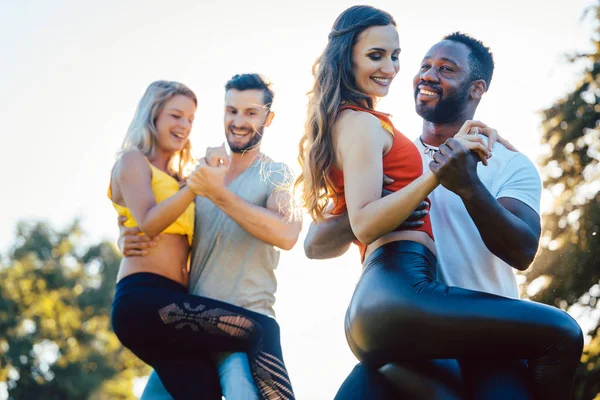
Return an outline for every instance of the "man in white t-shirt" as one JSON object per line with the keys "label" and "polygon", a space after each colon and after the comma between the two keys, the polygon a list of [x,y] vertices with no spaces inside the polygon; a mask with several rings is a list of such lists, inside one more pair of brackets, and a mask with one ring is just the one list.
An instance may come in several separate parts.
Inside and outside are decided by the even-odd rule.
{"label": "man in white t-shirt", "polygon": [[[464,124],[472,120],[480,100],[490,85],[494,64],[490,51],[481,42],[461,33],[455,33],[447,36],[428,51],[414,80],[416,112],[423,118],[423,132],[415,144],[422,152],[424,169],[430,168],[440,179],[441,185],[430,194],[431,206],[430,213],[438,256],[438,280],[450,285],[516,298],[519,294],[514,270],[524,270],[531,264],[536,253],[541,229],[539,211],[542,181],[532,162],[520,153],[509,150],[499,142],[494,145],[492,157],[486,167],[452,138]],[[528,399],[531,395],[525,378],[526,366],[521,360],[480,360],[458,364],[455,360],[433,360],[425,363],[387,366],[381,370],[389,380],[359,364],[342,385],[335,399],[394,399],[401,393],[423,398],[419,391],[426,391],[426,398],[461,398],[464,394],[472,398],[499,399],[509,398]],[[330,258],[344,254],[353,238],[347,216],[343,215],[311,225],[304,245],[308,258]],[[411,220],[405,224],[417,225],[423,222]],[[427,211],[414,212],[417,217]],[[491,128],[478,128],[489,133]]]}

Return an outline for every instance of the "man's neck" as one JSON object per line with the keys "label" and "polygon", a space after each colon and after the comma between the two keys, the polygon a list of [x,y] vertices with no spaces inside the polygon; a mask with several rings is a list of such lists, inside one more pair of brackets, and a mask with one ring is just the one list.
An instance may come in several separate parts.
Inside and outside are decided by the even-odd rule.
{"label": "man's neck", "polygon": [[421,136],[421,140],[426,144],[432,146],[438,147],[442,144],[449,138],[453,137],[459,130],[463,123],[459,121],[451,123],[443,124],[435,124],[427,121],[423,121],[423,127]]}
{"label": "man's neck", "polygon": [[423,120],[423,125],[421,139],[424,143],[433,146],[438,147],[446,141],[446,140],[455,136],[466,121],[473,119],[473,113],[469,113],[469,115],[463,116],[454,121],[446,123],[438,124]]}
{"label": "man's neck", "polygon": [[438,147],[446,142],[446,140],[455,136],[466,121],[474,118],[475,111],[478,103],[470,103],[457,115],[457,119],[450,122],[437,124],[424,120],[423,121],[422,133],[420,137],[423,142],[428,145]]}
{"label": "man's neck", "polygon": [[261,157],[260,148],[251,150],[239,153],[231,153],[231,161],[229,169],[229,174],[233,179],[245,171],[254,161],[257,157]]}

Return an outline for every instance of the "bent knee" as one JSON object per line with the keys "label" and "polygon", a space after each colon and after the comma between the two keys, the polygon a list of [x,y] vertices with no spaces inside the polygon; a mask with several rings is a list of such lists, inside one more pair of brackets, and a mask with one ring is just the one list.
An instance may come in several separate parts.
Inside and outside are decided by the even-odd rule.
{"label": "bent knee", "polygon": [[583,345],[584,341],[582,329],[575,319],[562,310],[556,320],[556,324],[554,328],[554,333],[560,346],[565,348],[571,354],[579,358],[583,350]]}
{"label": "bent knee", "polygon": [[371,367],[378,367],[389,361],[391,351],[402,348],[404,344],[409,342],[407,336],[412,325],[410,315],[414,312],[418,312],[413,305],[397,302],[358,302],[358,305],[351,305],[346,315],[345,326],[346,337],[350,348],[360,362]]}

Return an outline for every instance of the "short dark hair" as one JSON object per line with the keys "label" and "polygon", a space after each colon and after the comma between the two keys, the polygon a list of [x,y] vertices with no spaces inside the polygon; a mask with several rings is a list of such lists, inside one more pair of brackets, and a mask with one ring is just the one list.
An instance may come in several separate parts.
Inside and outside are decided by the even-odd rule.
{"label": "short dark hair", "polygon": [[493,55],[488,47],[484,45],[481,41],[461,32],[454,32],[442,38],[442,40],[448,40],[464,44],[469,48],[471,52],[469,55],[469,65],[471,70],[469,79],[472,81],[481,79],[485,81],[488,90],[492,79],[494,68],[494,64]]}
{"label": "short dark hair", "polygon": [[225,88],[226,91],[233,89],[241,91],[250,90],[262,90],[264,94],[263,98],[265,107],[269,110],[271,109],[274,97],[274,93],[271,86],[271,82],[261,75],[254,73],[247,74],[236,74],[226,83]]}

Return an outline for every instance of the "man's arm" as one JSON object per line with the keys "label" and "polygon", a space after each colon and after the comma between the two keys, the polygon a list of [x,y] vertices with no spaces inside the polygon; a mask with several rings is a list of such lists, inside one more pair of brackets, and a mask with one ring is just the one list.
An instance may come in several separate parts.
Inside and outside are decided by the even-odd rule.
{"label": "man's arm", "polygon": [[477,158],[453,139],[449,139],[446,143],[440,147],[440,151],[434,155],[434,159],[430,164],[430,168],[438,177],[443,186],[460,196],[469,214],[476,226],[486,247],[495,255],[513,267],[519,270],[525,270],[532,262],[537,251],[541,228],[539,214],[529,206],[523,202],[509,196],[503,197],[502,192],[498,199],[494,198],[481,182],[477,174]]}
{"label": "man's arm", "polygon": [[[312,222],[304,241],[304,249],[306,257],[310,259],[327,259],[339,257],[345,253],[350,247],[352,243],[356,238],[352,230],[347,212],[337,215],[328,215],[327,218],[317,223]],[[395,181],[384,174],[383,177],[383,186],[390,185]],[[392,192],[383,188],[382,197],[392,193]],[[406,220],[414,221],[413,216]],[[418,225],[423,223],[417,221]],[[428,203],[424,202],[426,207]],[[334,204],[330,203],[331,207]]]}
{"label": "man's arm", "polygon": [[142,233],[139,227],[134,227],[128,228],[123,224],[127,221],[127,217],[123,216],[118,216],[118,224],[120,233],[117,241],[117,245],[122,255],[127,257],[140,256],[146,256],[150,250],[152,248],[156,246],[157,242],[160,238],[160,235],[149,237]]}
{"label": "man's arm", "polygon": [[540,219],[537,213],[527,205],[519,200],[507,197],[495,199],[480,182],[461,196],[465,206],[476,226],[486,247],[495,255],[516,269],[523,271],[531,265],[537,252],[541,229]]}
{"label": "man's arm", "polygon": [[[304,241],[304,245],[305,255],[310,259],[326,259],[338,257],[345,253],[356,238],[353,233],[350,224],[349,218],[347,213],[337,215],[333,215],[317,223],[312,222]],[[428,214],[428,203],[424,200],[400,227],[409,229],[419,227],[425,223],[421,220]],[[394,181],[384,175],[384,184],[389,184]],[[382,197],[391,194],[391,191],[384,189],[382,193]]]}
{"label": "man's arm", "polygon": [[342,255],[347,251],[354,240],[356,239],[351,228],[349,218],[347,212],[339,215],[333,215],[317,223],[312,222],[304,241],[304,245],[305,255],[310,259],[326,259],[338,257]]}
{"label": "man's arm", "polygon": [[286,177],[285,173],[275,173],[267,179],[273,185],[265,207],[254,205],[241,198],[226,187],[220,173],[228,168],[229,161],[223,156],[224,163],[216,166],[209,165],[214,164],[212,158],[220,156],[216,150],[210,154],[208,159],[201,159],[198,167],[194,174],[187,181],[190,188],[196,195],[203,196],[210,200],[246,231],[261,241],[285,250],[290,250],[296,243],[302,226],[301,217],[291,207],[292,197],[290,192],[281,188]]}
{"label": "man's arm", "polygon": [[225,187],[223,190],[216,191],[207,197],[224,212],[250,234],[262,241],[285,250],[289,250],[296,244],[302,225],[300,217],[294,215],[290,207],[291,201],[291,196],[289,192],[282,190],[276,190],[272,192],[267,201],[266,208],[249,203],[235,194]]}

